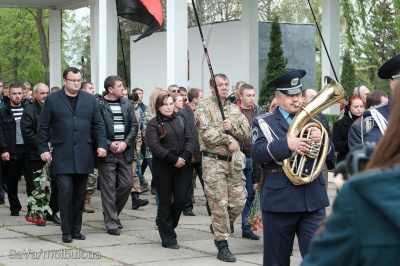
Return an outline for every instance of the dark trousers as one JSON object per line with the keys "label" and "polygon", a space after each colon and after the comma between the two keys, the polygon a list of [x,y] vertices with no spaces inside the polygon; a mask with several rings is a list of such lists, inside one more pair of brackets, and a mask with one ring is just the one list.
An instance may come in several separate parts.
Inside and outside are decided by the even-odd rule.
{"label": "dark trousers", "polygon": [[[158,228],[161,240],[164,246],[172,245],[177,243],[175,229],[177,226],[182,212],[185,206],[188,196],[187,191],[189,180],[186,176],[191,175],[191,167],[187,167],[177,168],[173,165],[167,164],[153,157],[153,178],[154,178],[159,199],[158,216]],[[171,205],[171,197],[173,197],[173,202]]]}
{"label": "dark trousers", "polygon": [[[188,198],[184,211],[188,211],[193,210],[193,204],[191,194],[192,196],[193,190],[192,179],[194,175],[193,173],[193,175],[190,173],[189,177]],[[202,167],[202,163],[200,162],[192,164],[192,170],[193,168],[199,178],[199,179],[204,192],[204,184]],[[209,215],[211,215],[209,210],[207,198],[206,201],[206,205]]]}
{"label": "dark trousers", "polygon": [[58,198],[60,211],[61,221],[61,228],[62,232],[67,234],[72,233],[77,233],[81,231],[82,223],[82,216],[86,191],[86,185],[88,174],[57,174],[56,179],[58,188],[59,196]]}
{"label": "dark trousers", "polygon": [[[51,176],[51,183],[50,181],[51,188],[51,192],[50,197],[49,206],[53,212],[54,213],[55,213],[59,212],[58,197],[58,190],[57,183],[55,179],[55,176]],[[45,164],[42,160],[30,160],[28,161],[30,170],[33,174],[33,180],[40,176],[40,173],[34,173],[37,171],[41,169],[42,169]]]}
{"label": "dark trousers", "polygon": [[11,159],[5,163],[7,175],[7,191],[10,208],[11,213],[18,213],[22,207],[18,197],[18,182],[23,173],[26,182],[27,194],[30,197],[34,188],[33,178],[33,174],[29,171],[27,166],[28,164],[26,153],[25,145],[16,145],[16,159]]}
{"label": "dark trousers", "polygon": [[133,185],[133,176],[132,163],[127,163],[125,159],[124,153],[115,155],[112,162],[103,163],[103,162],[97,164],[99,173],[101,192],[102,204],[104,212],[104,217],[106,230],[118,228],[118,217],[124,207],[125,206],[131,192]]}
{"label": "dark trousers", "polygon": [[325,209],[320,209],[320,210],[309,212],[294,212],[289,213],[275,212],[270,212],[262,211],[263,217],[264,230],[263,235],[264,239],[264,243],[269,243],[264,245],[263,266],[275,265],[290,266],[290,259],[295,235],[297,235],[300,251],[303,258],[308,252],[310,241],[319,227],[321,221],[326,215]]}

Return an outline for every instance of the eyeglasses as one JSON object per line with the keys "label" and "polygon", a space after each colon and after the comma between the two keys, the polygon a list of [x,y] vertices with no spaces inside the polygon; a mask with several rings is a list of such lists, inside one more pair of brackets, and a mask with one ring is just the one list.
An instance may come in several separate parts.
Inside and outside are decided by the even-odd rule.
{"label": "eyeglasses", "polygon": [[80,79],[73,80],[71,79],[65,78],[65,80],[70,81],[74,83],[80,83],[83,81]]}
{"label": "eyeglasses", "polygon": [[172,90],[173,93],[177,93],[175,92],[180,93],[180,90]]}

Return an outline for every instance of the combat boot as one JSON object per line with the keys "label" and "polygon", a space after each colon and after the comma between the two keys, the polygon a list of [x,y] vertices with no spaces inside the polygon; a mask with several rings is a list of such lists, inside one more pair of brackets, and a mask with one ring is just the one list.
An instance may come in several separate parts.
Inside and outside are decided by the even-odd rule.
{"label": "combat boot", "polygon": [[215,244],[215,245],[218,249],[217,259],[218,259],[225,262],[236,262],[236,259],[230,251],[228,245],[227,240],[218,241],[214,240]]}
{"label": "combat boot", "polygon": [[132,199],[132,209],[135,210],[139,208],[139,207],[146,206],[149,202],[149,200],[147,199],[140,199],[139,197],[139,193],[137,192],[133,192],[131,193]]}
{"label": "combat boot", "polygon": [[87,213],[94,213],[95,211],[95,209],[90,206],[91,200],[92,195],[88,194],[86,194],[84,208],[84,212]]}

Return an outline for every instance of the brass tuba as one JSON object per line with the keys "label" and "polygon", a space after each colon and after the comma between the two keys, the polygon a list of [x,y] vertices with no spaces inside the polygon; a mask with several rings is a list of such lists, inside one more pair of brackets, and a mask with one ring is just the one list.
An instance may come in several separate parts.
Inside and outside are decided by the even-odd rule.
{"label": "brass tuba", "polygon": [[[308,153],[299,158],[300,155],[296,153],[290,158],[283,160],[282,167],[286,175],[294,185],[303,185],[313,182],[319,175],[325,162],[329,146],[329,137],[327,132],[321,123],[313,117],[332,105],[339,102],[347,105],[347,97],[345,92],[341,85],[335,80],[327,76],[326,75],[325,80],[326,86],[303,108],[300,103],[295,103],[296,106],[301,107],[302,110],[299,111],[293,119],[287,133],[287,137],[298,131],[300,137],[309,137],[309,127],[318,127],[321,131],[321,141],[317,143],[311,141],[308,143],[311,147]],[[310,173],[307,173],[308,169],[304,169],[306,163],[308,159],[314,160],[313,166]],[[314,121],[309,123],[310,119]]]}

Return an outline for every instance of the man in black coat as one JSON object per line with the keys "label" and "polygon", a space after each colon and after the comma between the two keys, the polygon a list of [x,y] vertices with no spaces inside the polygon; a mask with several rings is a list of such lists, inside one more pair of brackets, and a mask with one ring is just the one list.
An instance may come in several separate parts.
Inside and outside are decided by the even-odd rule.
{"label": "man in black coat", "polygon": [[[97,144],[97,152],[99,157],[104,157],[106,154],[107,144],[104,123],[100,113],[94,96],[86,92],[80,90],[82,79],[81,73],[78,68],[70,67],[63,72],[63,79],[64,88],[59,91],[50,94],[47,98],[43,106],[39,121],[38,132],[38,149],[42,160],[51,164],[50,170],[56,177],[57,183],[59,190],[59,203],[61,219],[62,241],[68,243],[75,239],[84,240],[85,236],[80,233],[82,225],[82,217],[84,202],[86,191],[86,182],[89,173],[93,173],[94,169],[94,158],[92,144],[91,131],[93,131]],[[49,142],[51,143],[52,151],[50,155]]]}
{"label": "man in black coat", "polygon": [[[195,147],[193,155],[194,159],[194,163],[192,165],[194,169],[193,176],[193,181],[188,183],[190,183],[190,186],[188,189],[188,200],[184,209],[183,214],[186,216],[196,216],[193,212],[193,204],[192,200],[193,188],[193,183],[196,179],[196,175],[198,176],[204,192],[204,183],[202,175],[202,156],[200,151],[200,147],[198,133],[196,128],[195,123],[194,113],[197,107],[203,100],[203,91],[197,88],[191,88],[188,93],[188,99],[189,103],[179,111],[176,115],[183,117],[186,121],[194,138],[195,142]],[[206,204],[207,210],[209,215],[211,215],[207,200],[206,199]],[[192,179],[192,175],[188,176],[188,178]]]}
{"label": "man in black coat", "polygon": [[[22,137],[26,146],[27,150],[28,163],[30,172],[33,173],[33,181],[41,174],[36,172],[43,167],[45,163],[41,159],[38,149],[37,138],[37,131],[41,110],[45,100],[49,92],[49,87],[45,84],[39,83],[34,86],[33,90],[34,102],[25,108],[20,121]],[[53,177],[51,180],[51,193],[49,205],[52,211],[52,215],[47,214],[47,219],[58,225],[62,224],[57,214],[59,210],[58,203],[58,190],[56,181]],[[40,226],[46,225],[37,223]]]}

